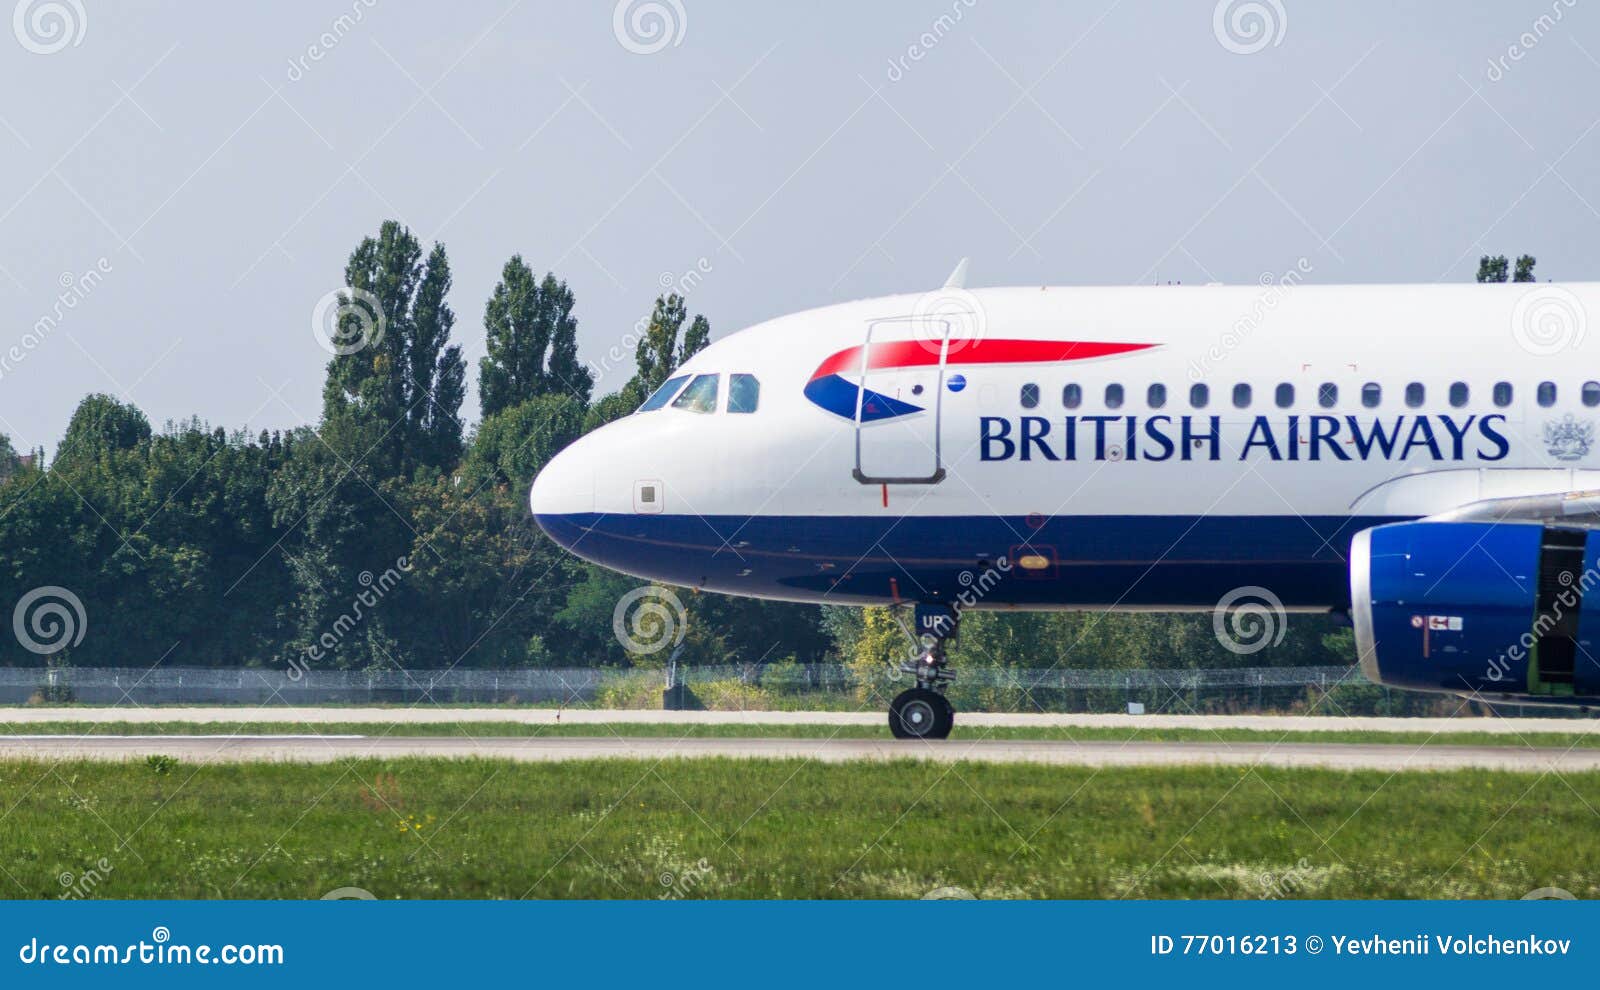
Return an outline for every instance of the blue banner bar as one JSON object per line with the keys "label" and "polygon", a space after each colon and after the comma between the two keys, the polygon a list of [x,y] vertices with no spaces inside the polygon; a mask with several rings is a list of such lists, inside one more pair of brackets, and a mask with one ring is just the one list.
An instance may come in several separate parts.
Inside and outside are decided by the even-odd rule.
{"label": "blue banner bar", "polygon": [[0,985],[322,985],[335,979],[405,982],[494,977],[516,986],[607,986],[666,980],[708,987],[812,986],[818,980],[987,986],[1046,980],[1052,985],[1092,980],[1248,981],[1291,980],[1295,990],[1326,985],[1348,990],[1350,979],[1446,978],[1467,985],[1516,979],[1587,978],[1594,970],[1600,927],[1598,902],[1560,900],[1461,902],[990,902],[968,901],[852,902],[381,902],[356,900],[337,902],[0,902]]}

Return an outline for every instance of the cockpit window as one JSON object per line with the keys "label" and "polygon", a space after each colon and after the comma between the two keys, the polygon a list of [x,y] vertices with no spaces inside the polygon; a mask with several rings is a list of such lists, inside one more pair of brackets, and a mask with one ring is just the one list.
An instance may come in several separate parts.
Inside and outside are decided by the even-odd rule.
{"label": "cockpit window", "polygon": [[687,375],[670,378],[661,385],[639,408],[636,412],[647,412],[661,408],[668,403],[688,379]]}
{"label": "cockpit window", "polygon": [[694,377],[690,384],[673,403],[673,407],[699,413],[711,413],[716,412],[719,374],[702,374]]}
{"label": "cockpit window", "polygon": [[760,383],[753,374],[730,374],[730,384],[727,411],[731,413],[754,413],[759,405]]}

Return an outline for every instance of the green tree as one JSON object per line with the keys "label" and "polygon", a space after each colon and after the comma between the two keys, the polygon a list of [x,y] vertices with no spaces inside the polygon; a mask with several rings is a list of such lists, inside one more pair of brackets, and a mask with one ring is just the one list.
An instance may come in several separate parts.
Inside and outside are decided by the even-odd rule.
{"label": "green tree", "polygon": [[630,382],[621,389],[596,400],[586,413],[583,432],[588,433],[606,424],[622,418],[635,411],[648,395],[643,393],[636,382]]}
{"label": "green tree", "polygon": [[599,399],[591,406],[585,421],[585,433],[631,413],[683,363],[709,343],[710,323],[703,315],[696,315],[686,331],[682,326],[688,318],[683,298],[675,293],[657,299],[645,330],[635,347],[636,371],[632,378],[620,389]]}
{"label": "green tree", "polygon": [[1534,271],[1536,260],[1533,256],[1525,254],[1516,258],[1513,282],[1524,283],[1536,281]]}
{"label": "green tree", "polygon": [[[79,409],[70,444],[47,472],[35,469],[0,486],[0,587],[61,586],[80,601],[87,626],[81,643],[49,658],[51,663],[148,668],[154,664],[232,666],[259,663],[273,655],[281,639],[277,612],[290,587],[283,561],[272,551],[282,532],[273,526],[265,494],[284,457],[284,445],[276,435],[253,440],[190,420],[152,435],[137,408],[93,395]],[[0,637],[0,662],[39,660]]]}
{"label": "green tree", "polygon": [[439,473],[453,468],[461,453],[460,406],[464,397],[464,366],[459,347],[448,343],[455,316],[445,299],[452,282],[445,247],[436,244],[423,262],[420,244],[407,228],[394,221],[384,222],[377,238],[366,237],[352,253],[345,269],[345,285],[352,291],[339,297],[340,340],[349,352],[338,354],[329,362],[323,405],[324,424],[335,424],[331,438],[350,442],[334,448],[345,458],[373,459],[376,472],[383,477],[406,476],[419,466]]}
{"label": "green tree", "polygon": [[0,433],[0,482],[4,481],[18,471],[21,466],[21,460],[7,435]]}
{"label": "green tree", "polygon": [[[427,500],[412,497],[416,485],[426,489],[455,471],[463,454],[459,410],[464,394],[464,364],[457,346],[448,342],[456,319],[447,301],[452,276],[444,246],[435,244],[424,259],[419,241],[403,226],[391,220],[357,246],[344,269],[348,293],[341,297],[339,339],[344,351],[329,361],[322,422],[316,430],[305,430],[273,479],[268,494],[273,523],[285,532],[278,551],[288,563],[294,591],[286,596],[287,652],[309,658],[312,665],[347,667],[394,664],[409,659],[408,641],[424,663],[439,660],[400,632],[426,611],[403,587],[357,609],[375,578],[409,560],[418,542],[419,524],[409,513]],[[422,552],[439,555],[424,539]]]}
{"label": "green tree", "polygon": [[681,330],[688,315],[683,298],[675,293],[657,299],[650,321],[636,348],[637,373],[634,382],[638,386],[637,391],[647,396],[669,378],[675,370],[709,342],[710,324],[703,315],[696,315],[686,332]]}
{"label": "green tree", "polygon": [[583,432],[588,433],[602,426],[631,414],[640,406],[648,395],[642,391],[636,382],[630,382],[621,389],[596,400],[586,413]]}
{"label": "green tree", "polygon": [[449,343],[456,317],[445,300],[453,281],[444,246],[436,243],[430,252],[413,304],[406,353],[408,376],[402,393],[408,409],[408,424],[418,449],[417,461],[442,472],[454,468],[462,453],[463,431],[459,412],[465,396],[465,365],[459,346]]}
{"label": "green tree", "polygon": [[138,408],[106,394],[98,393],[89,395],[79,403],[71,418],[55,459],[57,467],[86,466],[106,458],[119,451],[131,450],[152,436],[150,422]]}
{"label": "green tree", "polygon": [[581,401],[566,395],[552,394],[539,396],[485,418],[478,428],[462,469],[463,478],[469,489],[500,485],[509,486],[524,496],[535,475],[547,462],[582,433],[586,411]]}
{"label": "green tree", "polygon": [[507,262],[486,306],[484,319],[488,354],[480,362],[479,396],[483,415],[487,417],[539,395],[558,392],[572,396],[587,405],[593,382],[590,372],[577,361],[576,320],[572,314],[575,298],[566,284],[548,273],[541,283],[518,254]]}
{"label": "green tree", "polygon": [[1478,283],[1503,283],[1507,281],[1509,264],[1507,258],[1502,256],[1481,256],[1476,279]]}

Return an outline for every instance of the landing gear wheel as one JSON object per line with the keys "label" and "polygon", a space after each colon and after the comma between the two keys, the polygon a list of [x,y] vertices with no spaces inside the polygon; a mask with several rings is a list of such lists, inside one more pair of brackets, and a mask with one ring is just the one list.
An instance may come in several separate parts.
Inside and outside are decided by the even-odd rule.
{"label": "landing gear wheel", "polygon": [[892,701],[889,712],[889,726],[894,737],[900,739],[944,739],[949,736],[953,726],[954,710],[946,698],[933,690],[919,687],[904,691]]}

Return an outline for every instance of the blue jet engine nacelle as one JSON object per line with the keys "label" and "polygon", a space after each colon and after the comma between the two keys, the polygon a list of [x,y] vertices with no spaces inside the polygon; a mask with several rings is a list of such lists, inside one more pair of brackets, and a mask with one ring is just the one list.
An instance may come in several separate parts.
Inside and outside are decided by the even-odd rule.
{"label": "blue jet engine nacelle", "polygon": [[1586,706],[1600,703],[1600,560],[1600,531],[1524,522],[1415,521],[1383,525],[1358,533],[1351,544],[1352,614],[1361,669],[1372,682],[1415,690],[1458,693],[1487,700]]}

